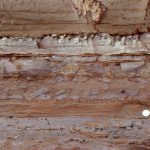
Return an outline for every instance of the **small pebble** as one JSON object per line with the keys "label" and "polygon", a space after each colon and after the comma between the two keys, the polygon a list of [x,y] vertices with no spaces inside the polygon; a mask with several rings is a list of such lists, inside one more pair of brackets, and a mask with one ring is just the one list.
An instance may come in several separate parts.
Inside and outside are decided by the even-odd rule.
{"label": "small pebble", "polygon": [[57,38],[57,34],[52,34],[51,37],[55,38],[56,36]]}
{"label": "small pebble", "polygon": [[149,117],[150,115],[150,111],[148,110],[144,110],[143,109],[142,114],[144,117]]}
{"label": "small pebble", "polygon": [[34,40],[32,38],[28,38],[28,41],[31,42]]}
{"label": "small pebble", "polygon": [[76,38],[75,39],[74,37],[73,42],[76,44],[80,42],[80,38],[78,37]]}
{"label": "small pebble", "polygon": [[3,41],[7,40],[7,37],[3,37],[2,40]]}

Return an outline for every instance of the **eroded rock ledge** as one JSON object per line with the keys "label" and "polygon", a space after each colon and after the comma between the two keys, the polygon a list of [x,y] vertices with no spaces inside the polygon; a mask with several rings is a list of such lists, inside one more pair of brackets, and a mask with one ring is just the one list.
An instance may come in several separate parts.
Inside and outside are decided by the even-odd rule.
{"label": "eroded rock ledge", "polygon": [[33,100],[38,99],[43,100],[47,100],[51,99],[55,100],[82,100],[86,99],[105,100],[135,100],[144,101],[149,99],[149,95],[150,61],[149,63],[150,58],[149,54],[150,50],[150,33],[138,35],[121,37],[117,36],[112,36],[105,34],[75,36],[63,35],[59,36],[55,35],[47,36],[41,39],[23,38],[4,38],[0,39],[0,58],[1,56],[0,65],[1,91],[0,100]]}

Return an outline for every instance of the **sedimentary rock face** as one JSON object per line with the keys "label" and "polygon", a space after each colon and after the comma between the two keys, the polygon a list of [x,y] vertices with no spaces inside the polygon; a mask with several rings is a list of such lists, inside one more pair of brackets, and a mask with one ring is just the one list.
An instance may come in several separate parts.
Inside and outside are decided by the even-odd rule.
{"label": "sedimentary rock face", "polygon": [[0,0],[0,150],[150,150],[150,91],[150,35],[149,31],[150,23],[150,0]]}

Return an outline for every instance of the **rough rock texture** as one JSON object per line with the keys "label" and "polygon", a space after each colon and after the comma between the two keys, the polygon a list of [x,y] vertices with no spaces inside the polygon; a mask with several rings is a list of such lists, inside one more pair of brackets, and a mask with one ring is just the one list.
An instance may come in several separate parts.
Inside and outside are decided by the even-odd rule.
{"label": "rough rock texture", "polygon": [[139,34],[130,36],[112,36],[102,33],[100,34],[83,34],[79,36],[75,35],[58,35],[54,34],[40,38],[10,38],[4,37],[0,39],[0,132],[0,149],[5,150],[98,150],[150,150],[150,124],[149,119],[142,116],[143,109],[150,109],[150,105],[149,101],[150,95],[150,40],[150,33]]}
{"label": "rough rock texture", "polygon": [[149,0],[31,0],[0,0],[0,36],[34,36],[34,37],[51,34],[52,33],[57,33],[61,34],[65,33],[76,33],[74,34],[95,32],[99,31],[104,32],[111,34],[116,34],[120,35],[140,33],[149,31],[150,27],[150,4]]}
{"label": "rough rock texture", "polygon": [[147,109],[150,110],[150,40],[150,0],[0,0],[0,104],[0,150],[150,150],[150,123],[149,118],[142,115],[143,110]]}
{"label": "rough rock texture", "polygon": [[74,5],[77,10],[78,14],[80,17],[83,16],[87,18],[88,23],[94,24],[99,23],[100,23],[100,22],[103,18],[106,12],[106,8],[100,1],[94,0],[72,0],[72,1]]}
{"label": "rough rock texture", "polygon": [[0,137],[1,142],[0,143],[0,148],[3,150],[64,150],[123,150],[149,150],[150,148],[149,142],[150,134],[149,126],[150,122],[148,119],[129,119],[121,118],[91,117],[71,117],[73,118],[67,117],[49,118],[45,117],[39,118],[6,118],[1,117],[0,120],[0,128],[1,132]]}

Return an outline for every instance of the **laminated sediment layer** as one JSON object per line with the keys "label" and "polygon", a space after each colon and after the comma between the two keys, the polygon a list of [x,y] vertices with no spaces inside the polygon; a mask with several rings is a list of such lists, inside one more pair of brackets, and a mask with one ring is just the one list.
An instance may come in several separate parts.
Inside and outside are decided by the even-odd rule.
{"label": "laminated sediment layer", "polygon": [[[20,100],[26,101],[31,100],[45,100],[49,101],[66,100],[67,104],[71,100],[80,100],[92,102],[95,100],[99,103],[102,100],[116,100],[119,102],[134,101],[147,101],[149,97],[150,58],[149,54],[150,48],[150,34],[148,33],[131,36],[112,36],[102,33],[104,34],[88,35],[82,35],[82,37],[77,35],[72,36],[70,35],[64,35],[58,36],[56,35],[46,36],[40,39],[24,38],[5,38],[0,39],[0,67],[1,91],[0,100],[14,100],[20,102]],[[42,115],[45,115],[43,110]],[[88,111],[94,111],[86,109]]]}
{"label": "laminated sediment layer", "polygon": [[150,4],[149,0],[114,0],[116,1],[108,0],[40,0],[36,1],[26,0],[0,0],[0,36],[24,36],[39,37],[53,33],[63,34],[65,33],[69,34],[89,33],[94,32],[94,33],[99,31],[111,34],[123,35],[140,33],[149,32],[150,26]]}

